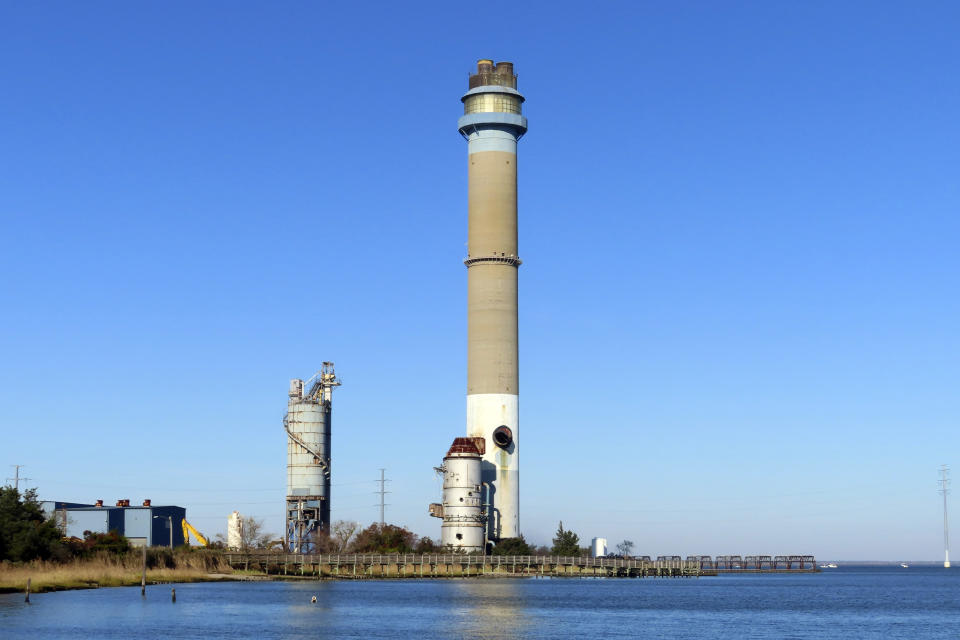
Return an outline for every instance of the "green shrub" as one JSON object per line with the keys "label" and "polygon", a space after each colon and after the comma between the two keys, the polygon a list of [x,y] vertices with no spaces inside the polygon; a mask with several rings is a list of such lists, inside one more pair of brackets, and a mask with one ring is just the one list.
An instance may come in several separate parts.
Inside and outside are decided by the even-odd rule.
{"label": "green shrub", "polygon": [[492,555],[532,555],[530,547],[522,535],[519,537],[501,539],[493,548]]}
{"label": "green shrub", "polygon": [[34,489],[27,490],[21,495],[17,489],[8,486],[0,488],[0,560],[23,562],[60,556],[64,555],[60,532],[52,519],[48,519],[44,515]]}

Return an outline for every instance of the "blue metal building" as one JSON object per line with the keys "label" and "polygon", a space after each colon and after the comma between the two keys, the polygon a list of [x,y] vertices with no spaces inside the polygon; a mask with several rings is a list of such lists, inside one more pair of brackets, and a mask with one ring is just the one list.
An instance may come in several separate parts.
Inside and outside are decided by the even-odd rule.
{"label": "blue metal building", "polygon": [[185,543],[182,528],[182,522],[185,517],[185,508],[177,506],[153,506],[148,499],[141,506],[130,506],[128,500],[119,500],[116,506],[103,506],[101,500],[95,505],[54,501],[45,501],[40,504],[47,515],[54,518],[67,537],[83,538],[86,531],[97,533],[106,533],[114,531],[125,537],[135,546],[179,546]]}

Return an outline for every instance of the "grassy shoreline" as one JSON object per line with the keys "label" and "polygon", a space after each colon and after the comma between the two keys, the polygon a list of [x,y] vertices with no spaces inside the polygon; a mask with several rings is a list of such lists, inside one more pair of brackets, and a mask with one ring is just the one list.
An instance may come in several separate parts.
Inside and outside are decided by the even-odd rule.
{"label": "grassy shoreline", "polygon": [[[99,563],[75,563],[63,565],[47,563],[29,563],[31,564],[9,568],[0,568],[0,593],[24,592],[29,578],[31,582],[31,592],[36,593],[61,590],[124,586],[139,586],[141,582],[141,571],[118,567],[103,566]],[[147,570],[146,580],[148,584],[161,583],[215,581],[232,579],[226,574],[212,575],[207,571],[198,569],[156,568]]]}
{"label": "grassy shoreline", "polygon": [[[64,564],[37,561],[21,565],[0,565],[0,594],[25,592],[27,579],[31,578],[31,593],[42,593],[71,590],[116,587],[133,587],[141,585],[141,569],[134,570],[127,567],[106,564],[101,561],[76,561]],[[266,581],[289,582],[339,580],[380,580],[415,579],[419,576],[397,574],[393,575],[362,576],[344,575],[297,575],[269,574],[258,571],[228,570],[213,571],[196,568],[156,568],[147,570],[146,585],[183,583],[249,581]],[[531,576],[516,574],[489,574],[473,578],[522,578]],[[434,576],[429,579],[460,579],[464,576],[452,575],[446,576]]]}
{"label": "grassy shoreline", "polygon": [[[35,561],[24,563],[0,562],[0,593],[25,592],[28,578],[31,583],[31,592],[38,593],[59,590],[140,585],[143,563],[141,553],[135,551],[120,555],[102,554],[92,558],[76,559],[67,562]],[[151,550],[148,555],[146,580],[148,584],[162,583],[214,581],[230,579],[233,572],[218,556],[202,553],[173,553]]]}
{"label": "grassy shoreline", "polygon": [[[21,593],[25,591],[28,577],[31,581],[31,593],[41,593],[66,590],[117,587],[138,586],[142,583],[140,573],[128,573],[121,575],[92,572],[39,572],[29,571],[17,576],[8,576],[0,573],[0,593]],[[228,576],[212,575],[204,572],[189,570],[158,569],[148,570],[146,580],[148,585],[175,583],[204,582],[213,582],[234,579]]]}

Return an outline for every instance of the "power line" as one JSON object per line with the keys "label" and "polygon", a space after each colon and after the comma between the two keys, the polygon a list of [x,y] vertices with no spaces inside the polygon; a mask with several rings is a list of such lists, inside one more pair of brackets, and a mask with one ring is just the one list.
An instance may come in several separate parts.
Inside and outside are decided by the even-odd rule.
{"label": "power line", "polygon": [[380,501],[379,505],[380,511],[380,527],[383,528],[385,524],[385,506],[389,506],[385,502],[385,495],[390,492],[385,490],[385,483],[391,480],[385,478],[385,469],[381,468],[380,471],[380,477],[377,481],[380,485],[380,489],[374,493],[381,495],[380,496]]}
{"label": "power line", "polygon": [[949,475],[950,468],[945,464],[939,469],[940,477],[938,481],[940,486],[939,493],[943,495],[944,539],[945,555],[944,568],[950,568],[949,551],[949,537],[948,524],[947,497],[950,492],[949,486],[950,482]]}
{"label": "power line", "polygon": [[[187,492],[210,493],[210,488],[182,488],[166,486],[145,487],[141,486],[134,486],[123,484],[123,491],[148,491]],[[277,492],[283,492],[287,489],[284,485],[273,488],[250,488],[218,489],[217,493]],[[117,483],[105,484],[76,483],[72,481],[64,480],[60,481],[54,481],[50,484],[66,484],[71,487],[100,488],[115,489],[118,485]],[[330,485],[334,487],[368,484],[369,480],[334,483]],[[21,481],[31,480],[28,478],[21,478]]]}

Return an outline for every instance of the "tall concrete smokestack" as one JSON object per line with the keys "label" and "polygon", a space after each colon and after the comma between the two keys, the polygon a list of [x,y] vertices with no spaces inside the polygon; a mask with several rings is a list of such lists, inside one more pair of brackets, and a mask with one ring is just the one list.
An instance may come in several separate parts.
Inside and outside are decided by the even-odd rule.
{"label": "tall concrete smokestack", "polygon": [[488,513],[488,535],[491,540],[519,536],[518,393],[518,268],[522,262],[518,256],[517,219],[517,142],[527,130],[527,119],[521,115],[524,98],[517,90],[517,80],[512,63],[478,60],[477,73],[470,76],[468,92],[463,96],[464,114],[458,121],[459,131],[468,142],[469,163],[468,222],[468,332],[467,437],[484,437],[486,444],[482,465],[482,481],[487,484],[490,505]]}

